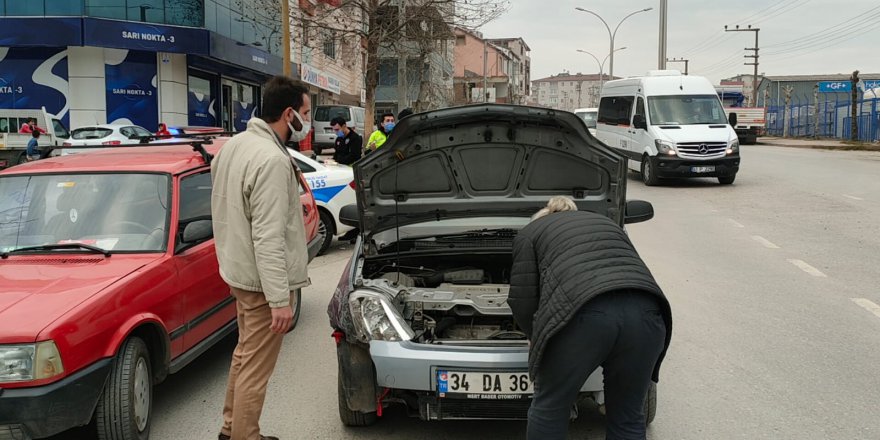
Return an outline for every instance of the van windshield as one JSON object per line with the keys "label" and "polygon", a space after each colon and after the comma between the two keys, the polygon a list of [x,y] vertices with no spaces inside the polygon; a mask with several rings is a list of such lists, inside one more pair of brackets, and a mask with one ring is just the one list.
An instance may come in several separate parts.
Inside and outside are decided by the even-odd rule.
{"label": "van windshield", "polygon": [[588,128],[597,128],[598,111],[592,111],[588,112],[576,112],[576,115],[582,118],[585,122]]}
{"label": "van windshield", "polygon": [[351,115],[347,107],[339,106],[322,106],[316,108],[314,112],[314,120],[324,122],[330,121],[337,117],[341,117],[347,121],[351,121]]}
{"label": "van windshield", "polygon": [[650,118],[652,125],[688,125],[711,124],[727,124],[726,116],[717,95],[679,95],[675,96],[655,96],[647,98]]}

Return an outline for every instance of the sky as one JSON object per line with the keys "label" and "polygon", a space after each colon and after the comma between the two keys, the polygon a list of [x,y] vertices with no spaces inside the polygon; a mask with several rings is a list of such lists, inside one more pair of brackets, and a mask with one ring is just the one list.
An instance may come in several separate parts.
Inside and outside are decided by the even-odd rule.
{"label": "sky", "polygon": [[[751,74],[754,67],[741,64],[752,60],[743,58],[747,53],[743,48],[754,46],[754,32],[724,32],[724,25],[760,28],[759,37],[760,56],[759,74],[780,75],[851,73],[854,69],[864,73],[880,73],[880,2],[872,0],[668,0],[667,58],[689,58],[689,74],[706,76],[714,82],[739,74]],[[614,53],[614,72],[615,76],[636,76],[658,67],[660,0],[509,0],[512,6],[506,14],[480,29],[487,38],[522,37],[531,49],[532,79],[539,79],[567,71],[571,73],[598,73],[599,65],[590,55],[578,53],[578,48],[592,53],[601,61],[609,52],[609,31],[596,16],[574,10],[579,7],[598,13],[613,30],[627,14],[646,8],[654,9],[631,16],[620,26],[615,39],[615,49],[627,47]],[[667,68],[684,70],[684,63],[668,63]],[[605,74],[610,69],[606,61]]]}

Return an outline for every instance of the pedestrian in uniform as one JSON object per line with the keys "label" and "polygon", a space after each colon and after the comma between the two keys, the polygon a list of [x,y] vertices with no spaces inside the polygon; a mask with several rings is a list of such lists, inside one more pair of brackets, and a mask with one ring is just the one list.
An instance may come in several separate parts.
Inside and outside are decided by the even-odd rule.
{"label": "pedestrian in uniform", "polygon": [[337,163],[345,165],[351,165],[362,157],[363,139],[354,129],[348,127],[344,118],[340,117],[335,117],[330,123],[337,136],[335,143],[335,149],[333,158]]}
{"label": "pedestrian in uniform", "polygon": [[672,320],[669,303],[622,228],[610,219],[595,213],[580,211],[572,200],[565,197],[554,197],[515,238],[509,304],[515,320],[530,339],[529,372],[534,382],[534,395],[528,416],[528,440],[553,440],[566,438],[572,408],[584,383],[596,367],[603,366],[607,418],[606,439],[646,439],[645,399],[651,383],[658,380],[659,367],[670,341]]}
{"label": "pedestrian in uniform", "polygon": [[26,149],[26,160],[29,162],[38,160],[42,157],[39,148],[38,141],[41,134],[39,130],[35,130],[31,132],[32,138],[28,142]]}
{"label": "pedestrian in uniform", "polygon": [[299,141],[309,135],[311,106],[307,88],[288,77],[276,76],[264,86],[261,117],[249,120],[246,131],[236,135],[221,148],[212,162],[212,216],[219,270],[236,300],[239,339],[232,358],[219,440],[278,440],[260,434],[259,421],[265,398],[268,381],[274,369],[284,336],[292,324],[295,296],[291,293],[310,284],[307,274],[308,255],[298,185],[298,172],[285,146],[286,140]]}
{"label": "pedestrian in uniform", "polygon": [[372,133],[368,141],[366,148],[368,153],[379,148],[386,142],[388,137],[394,128],[395,126],[395,116],[391,113],[386,113],[382,115],[379,129]]}

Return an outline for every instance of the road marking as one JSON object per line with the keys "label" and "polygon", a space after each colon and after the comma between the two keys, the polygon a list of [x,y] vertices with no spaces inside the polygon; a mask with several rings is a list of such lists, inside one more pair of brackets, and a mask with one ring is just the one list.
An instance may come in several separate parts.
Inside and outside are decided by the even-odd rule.
{"label": "road marking", "polygon": [[738,228],[745,228],[745,226],[735,220],[731,219],[728,219],[730,223],[734,226]]}
{"label": "road marking", "polygon": [[778,246],[766,239],[760,236],[752,236],[752,239],[756,241],[764,246],[769,249],[779,249],[779,246]]}
{"label": "road marking", "polygon": [[805,272],[815,277],[819,277],[826,278],[827,276],[819,270],[805,262],[801,260],[795,259],[789,259],[788,261]]}
{"label": "road marking", "polygon": [[865,199],[858,197],[850,195],[844,194],[843,193],[843,197],[849,198],[849,199],[858,201],[862,201]]}
{"label": "road marking", "polygon": [[863,308],[872,313],[878,317],[880,317],[880,306],[873,302],[867,299],[863,298],[851,298],[851,300]]}

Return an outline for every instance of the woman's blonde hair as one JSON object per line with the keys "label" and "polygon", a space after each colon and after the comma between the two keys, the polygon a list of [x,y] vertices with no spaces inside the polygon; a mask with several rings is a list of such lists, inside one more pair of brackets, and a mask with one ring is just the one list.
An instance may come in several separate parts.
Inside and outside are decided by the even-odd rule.
{"label": "woman's blonde hair", "polygon": [[567,197],[561,196],[553,196],[548,202],[546,207],[540,210],[532,216],[531,221],[534,221],[556,212],[577,211],[577,207],[573,200]]}

